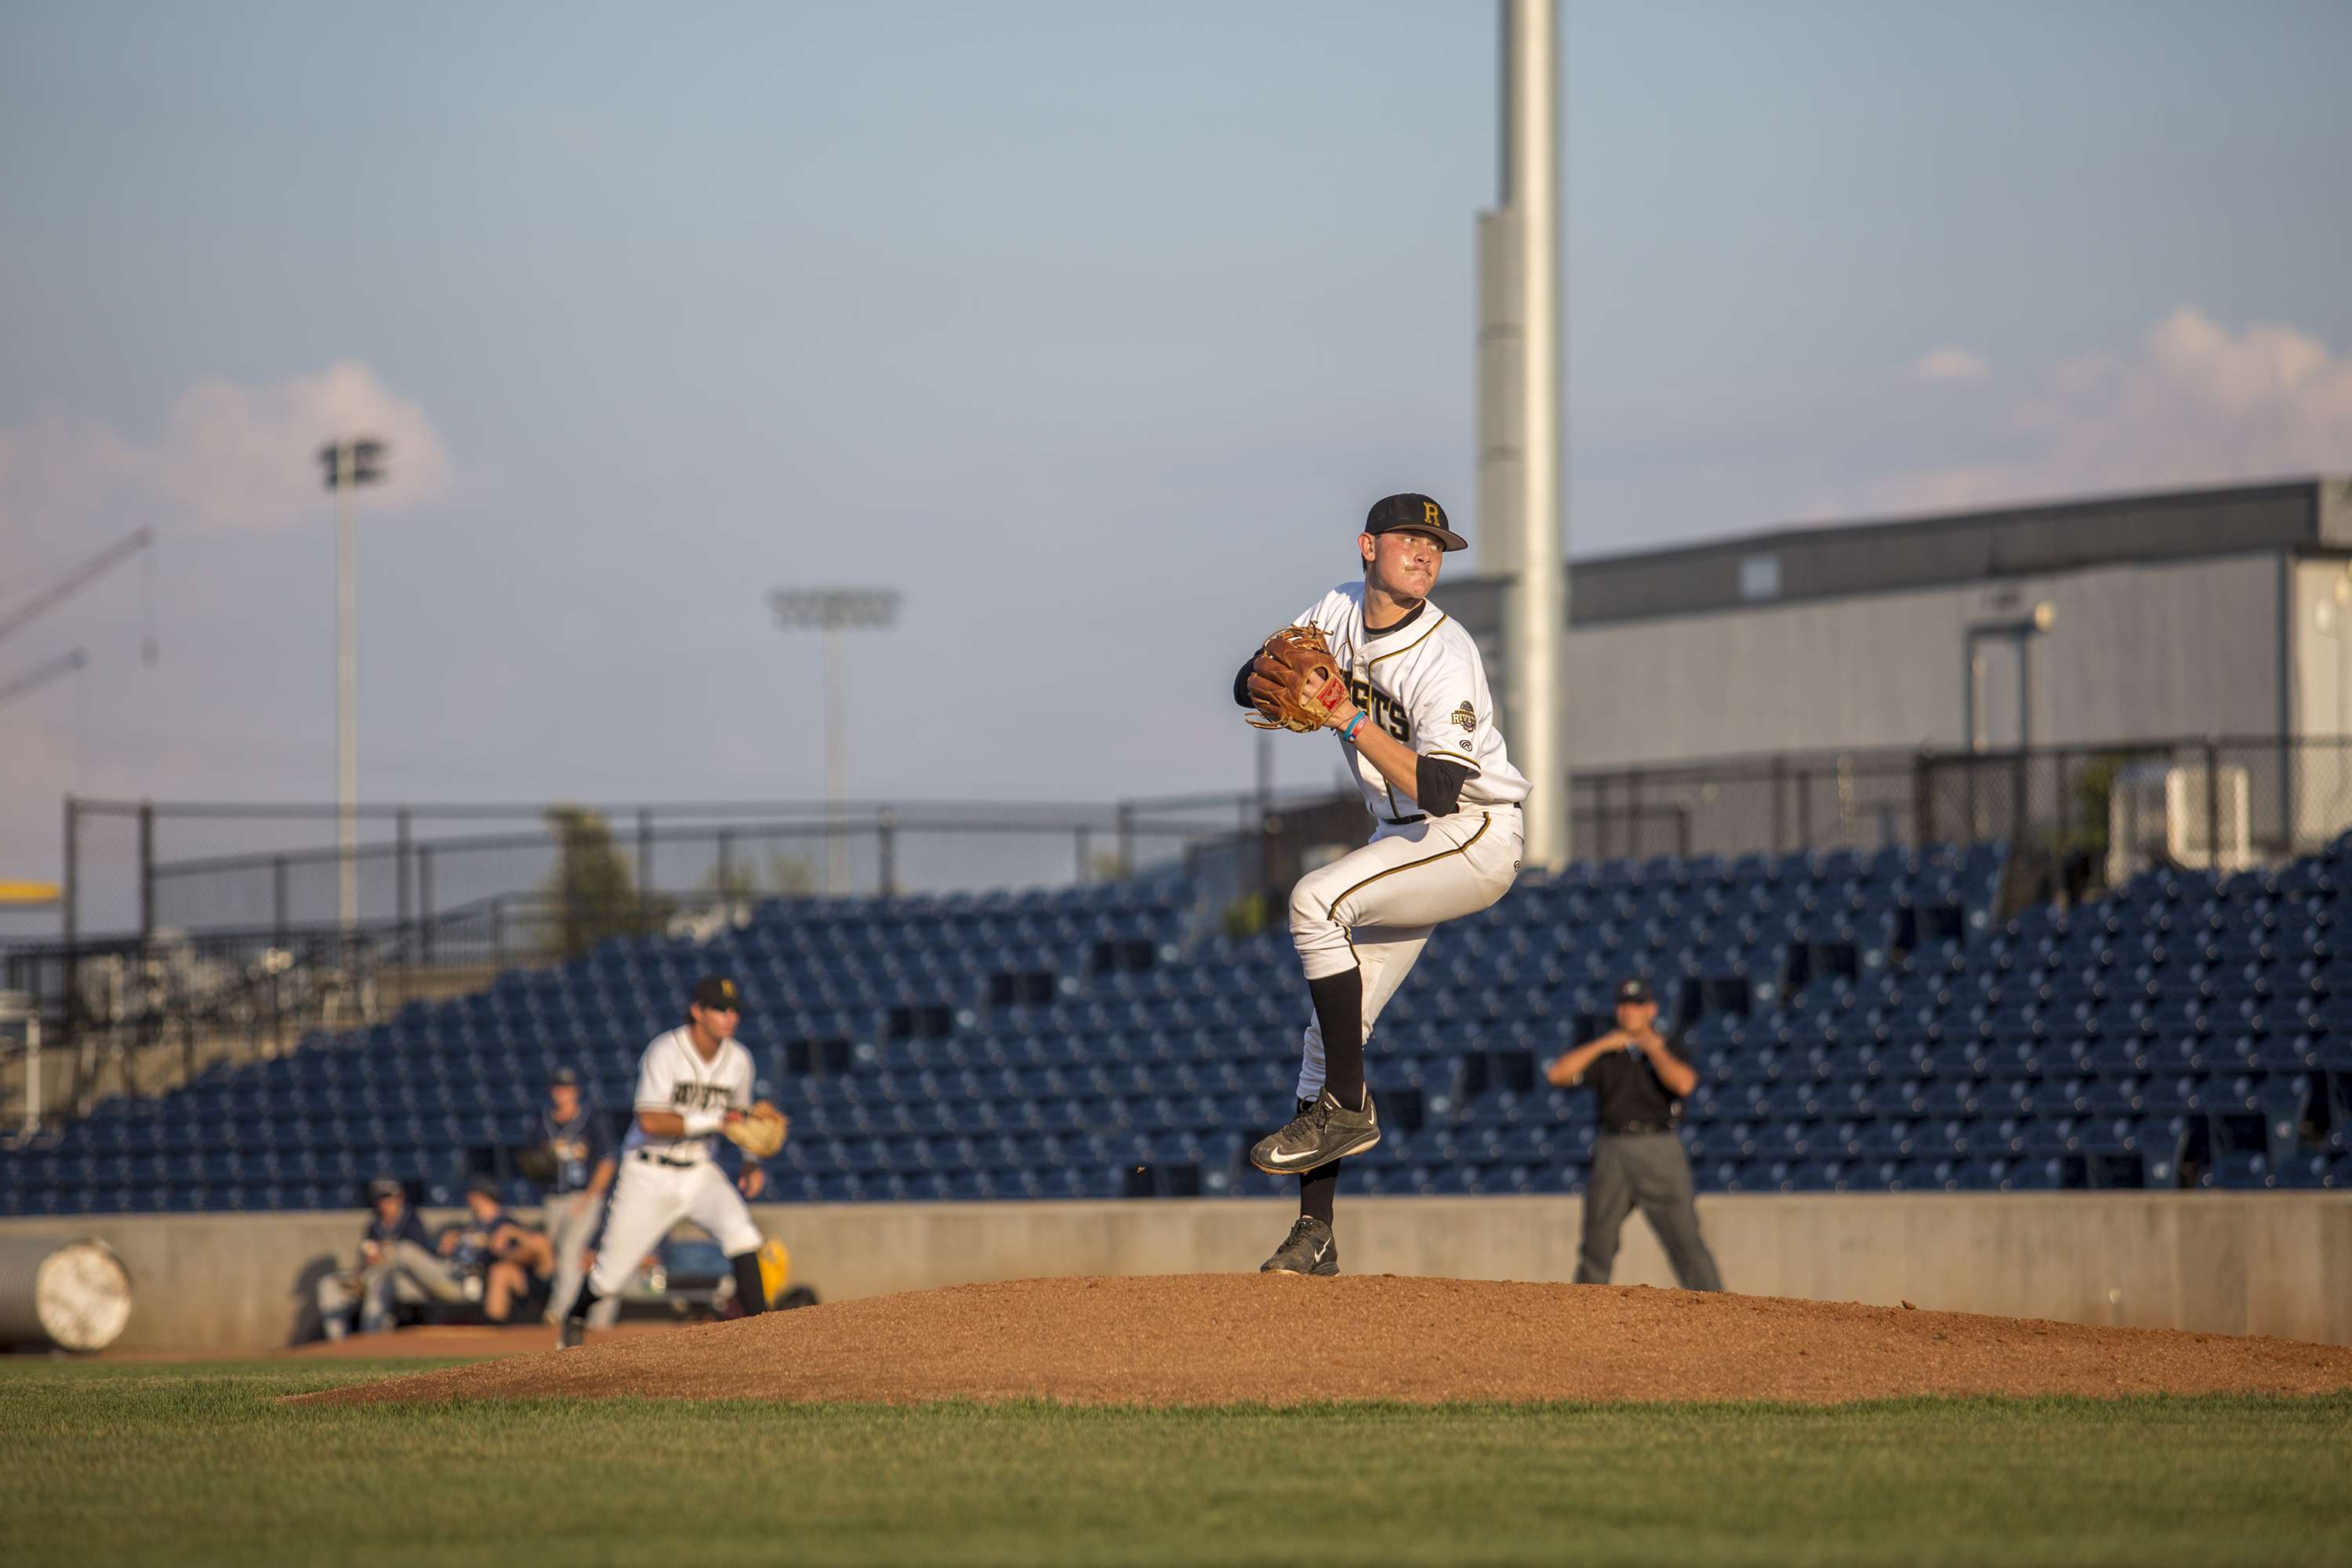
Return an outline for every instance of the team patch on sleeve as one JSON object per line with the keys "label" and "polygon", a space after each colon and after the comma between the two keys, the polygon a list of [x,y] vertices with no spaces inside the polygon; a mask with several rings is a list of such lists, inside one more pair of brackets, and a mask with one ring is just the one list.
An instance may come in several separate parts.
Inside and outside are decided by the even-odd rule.
{"label": "team patch on sleeve", "polygon": [[1466,732],[1475,731],[1477,721],[1477,715],[1472,704],[1465,700],[1451,714],[1452,721]]}

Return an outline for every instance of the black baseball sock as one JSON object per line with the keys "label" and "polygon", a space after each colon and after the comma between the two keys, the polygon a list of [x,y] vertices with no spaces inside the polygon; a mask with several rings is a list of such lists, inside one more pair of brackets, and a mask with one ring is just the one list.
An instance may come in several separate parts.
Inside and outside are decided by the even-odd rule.
{"label": "black baseball sock", "polygon": [[1352,967],[1339,973],[1308,981],[1308,987],[1322,1039],[1325,1057],[1327,1088],[1344,1109],[1360,1109],[1365,1100],[1362,987],[1360,970]]}
{"label": "black baseball sock", "polygon": [[584,1322],[590,1310],[599,1298],[592,1281],[584,1277],[575,1296],[564,1315],[566,1321]]}
{"label": "black baseball sock", "polygon": [[1333,1223],[1337,1186],[1342,1161],[1335,1161],[1305,1173],[1300,1177],[1300,1212],[1302,1216],[1317,1218],[1328,1225]]}
{"label": "black baseball sock", "polygon": [[736,1284],[736,1298],[745,1316],[767,1310],[766,1292],[756,1251],[734,1255],[730,1260]]}

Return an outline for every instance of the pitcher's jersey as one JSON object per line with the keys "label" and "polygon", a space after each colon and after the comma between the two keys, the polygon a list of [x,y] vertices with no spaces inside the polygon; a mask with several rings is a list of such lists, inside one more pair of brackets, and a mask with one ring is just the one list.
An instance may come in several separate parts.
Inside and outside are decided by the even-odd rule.
{"label": "pitcher's jersey", "polygon": [[[1375,637],[1366,636],[1360,580],[1334,587],[1292,624],[1321,627],[1349,684],[1351,698],[1373,723],[1419,754],[1448,760],[1473,770],[1460,793],[1457,811],[1520,803],[1528,793],[1528,783],[1509,763],[1476,645],[1467,631],[1428,599],[1403,623]],[[1387,822],[1416,816],[1419,809],[1409,796],[1398,795],[1358,747],[1342,739],[1339,744],[1373,817]]]}
{"label": "pitcher's jersey", "polygon": [[644,1053],[634,1099],[633,1118],[624,1145],[625,1152],[646,1149],[658,1157],[673,1161],[708,1160],[711,1152],[710,1137],[656,1138],[647,1135],[634,1118],[636,1111],[668,1111],[686,1116],[699,1111],[749,1109],[752,1102],[754,1074],[751,1055],[738,1040],[724,1041],[713,1059],[706,1063],[693,1046],[691,1027],[681,1026],[654,1038]]}

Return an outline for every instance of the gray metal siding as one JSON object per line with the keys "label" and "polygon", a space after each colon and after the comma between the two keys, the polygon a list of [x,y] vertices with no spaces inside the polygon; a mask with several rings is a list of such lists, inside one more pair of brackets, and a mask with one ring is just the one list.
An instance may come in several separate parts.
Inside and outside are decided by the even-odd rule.
{"label": "gray metal siding", "polygon": [[[1760,602],[1789,603],[2045,574],[2095,566],[2194,559],[2265,550],[2307,551],[2352,547],[2352,483],[2339,478],[2203,491],[2184,491],[2030,506],[1899,521],[1784,531],[1676,549],[1577,560],[1570,578],[1570,624],[1591,625],[1703,610],[1738,610]],[[1499,627],[1501,584],[1492,578],[1465,577],[1441,592],[1450,609],[1481,630]],[[1769,601],[1749,601],[1740,592],[1741,564],[1757,556],[1776,561],[1780,592]]]}
{"label": "gray metal siding", "polygon": [[[1573,626],[1568,646],[1569,756],[1578,770],[1790,750],[1967,744],[1963,709],[1965,630],[1969,626],[2017,617],[2046,599],[2056,612],[2053,629],[2032,641],[2035,742],[2063,744],[2136,737],[2275,732],[2283,701],[2276,552],[2214,559],[2110,566],[1965,585]],[[1988,744],[2009,745],[2017,739],[2012,663],[2000,647],[1989,647],[1980,713]]]}

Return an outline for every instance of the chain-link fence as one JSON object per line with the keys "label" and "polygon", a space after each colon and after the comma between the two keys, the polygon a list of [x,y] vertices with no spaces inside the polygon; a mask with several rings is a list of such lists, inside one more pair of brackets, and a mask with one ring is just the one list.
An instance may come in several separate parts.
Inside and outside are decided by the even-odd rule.
{"label": "chain-link fence", "polygon": [[2309,854],[2352,826],[2352,739],[2274,737],[2176,739],[1959,753],[1902,750],[1801,753],[1578,774],[1572,783],[1572,832],[1580,858],[1794,852],[1999,840],[2010,846],[2012,866],[2041,896],[2077,895],[2157,861],[2230,868]]}
{"label": "chain-link fence", "polygon": [[1135,799],[1100,806],[1056,805],[653,805],[598,808],[421,805],[360,807],[356,845],[345,854],[333,805],[252,806],[68,801],[62,938],[107,933],[292,933],[342,925],[343,886],[349,878],[360,928],[431,927],[498,902],[644,903],[652,908],[793,895],[863,896],[1063,886],[1108,880],[1176,864],[1193,845],[1248,833],[1277,799],[1251,793]]}
{"label": "chain-link fence", "polygon": [[1571,836],[1578,858],[1605,859],[1714,854],[1784,853],[1813,848],[1862,847],[1916,843],[1920,837],[1916,802],[1918,754],[1906,752],[1792,754],[1580,773],[1571,781]]}
{"label": "chain-link fence", "polygon": [[[1204,843],[1251,837],[1274,798],[1243,793],[1137,800],[1105,805],[635,805],[606,808],[422,805],[362,807],[347,874],[332,805],[231,806],[68,801],[62,937],[157,931],[293,933],[340,925],[343,878],[352,879],[360,926],[430,930],[481,921],[492,907],[644,903],[649,910],[778,895],[933,892],[1079,885],[1171,866]],[[2202,738],[1961,753],[1898,750],[1797,753],[1583,773],[1571,780],[1571,826],[1579,858],[1760,853],[2000,840],[2053,887],[2096,885],[2125,864],[2161,858],[2222,865],[2279,859],[2318,847],[2352,825],[2352,740]]]}
{"label": "chain-link fence", "polygon": [[[1287,804],[1278,794],[1229,793],[1080,805],[654,805],[616,808],[415,805],[362,807],[356,845],[345,854],[333,805],[205,805],[67,801],[63,895],[55,933],[10,933],[0,978],[76,1052],[78,1092],[85,1099],[103,1083],[194,1071],[215,1050],[273,1049],[304,1026],[360,1019],[449,980],[448,971],[569,959],[614,936],[714,932],[769,898],[939,893],[1089,884],[1177,866],[1200,847],[1256,846],[1262,824]],[[348,877],[357,918],[341,919]]]}

